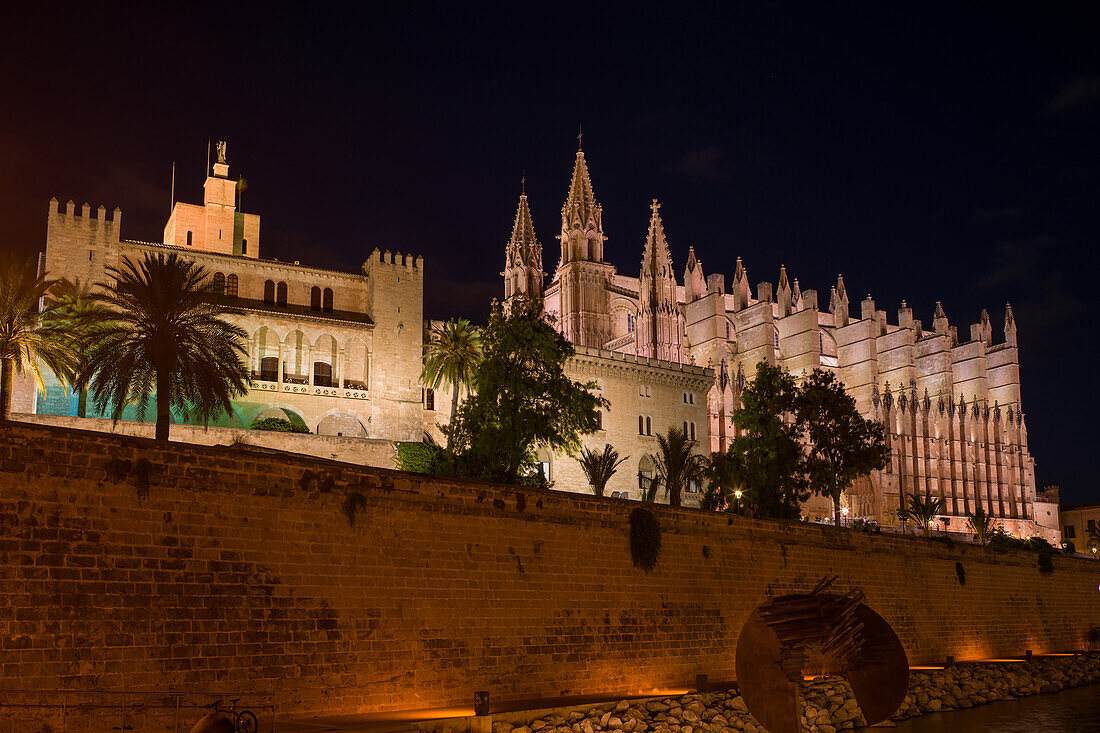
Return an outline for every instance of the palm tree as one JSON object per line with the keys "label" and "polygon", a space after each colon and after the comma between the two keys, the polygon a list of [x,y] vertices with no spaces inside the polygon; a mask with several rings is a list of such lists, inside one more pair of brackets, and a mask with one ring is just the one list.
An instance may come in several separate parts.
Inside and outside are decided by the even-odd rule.
{"label": "palm tree", "polygon": [[245,394],[250,380],[244,360],[246,331],[221,317],[239,312],[219,306],[213,300],[213,288],[204,268],[174,254],[147,254],[139,264],[124,257],[120,265],[106,268],[114,282],[102,285],[103,292],[95,297],[107,306],[102,330],[88,355],[93,400],[102,412],[110,403],[116,420],[127,403],[137,403],[139,417],[143,419],[152,393],[156,392],[156,440],[168,441],[171,407],[177,407],[189,420],[192,415],[206,422],[220,413],[232,411],[231,399]]}
{"label": "palm tree", "polygon": [[980,506],[973,513],[967,512],[966,514],[968,527],[980,545],[987,545],[994,529],[995,529],[995,524],[992,517],[986,513],[984,508]]}
{"label": "palm tree", "polygon": [[78,417],[86,417],[87,405],[87,385],[91,376],[88,357],[92,346],[98,338],[107,320],[107,311],[95,298],[88,287],[78,279],[71,281],[63,277],[51,289],[49,295],[53,301],[52,309],[46,317],[48,323],[70,336],[75,362],[74,387],[78,392]]}
{"label": "palm tree", "polygon": [[578,459],[589,481],[596,496],[604,496],[606,485],[617,470],[618,466],[627,460],[629,456],[620,458],[619,453],[608,443],[600,453],[587,447],[583,448]]}
{"label": "palm tree", "polygon": [[437,391],[445,382],[453,387],[450,416],[450,424],[454,424],[458,406],[460,388],[469,389],[482,356],[482,338],[480,330],[465,319],[456,319],[433,326],[429,342],[425,344],[425,358],[421,379],[430,388]]}
{"label": "palm tree", "polygon": [[31,373],[38,389],[44,392],[45,388],[41,365],[45,365],[65,384],[73,379],[75,360],[68,335],[47,319],[52,307],[40,308],[40,302],[55,282],[38,273],[33,261],[20,261],[14,258],[5,258],[0,264],[0,422],[10,420],[15,374]]}
{"label": "palm tree", "polygon": [[659,453],[653,457],[656,468],[656,476],[665,486],[671,506],[680,506],[682,493],[691,483],[702,479],[706,464],[706,457],[693,452],[695,443],[682,428],[671,427],[666,435],[657,434]]}
{"label": "palm tree", "polygon": [[946,508],[946,503],[943,498],[927,496],[923,497],[916,494],[907,496],[907,506],[898,512],[900,519],[913,521],[921,527],[922,533],[925,537],[931,536],[931,528],[935,518],[939,514],[943,513]]}

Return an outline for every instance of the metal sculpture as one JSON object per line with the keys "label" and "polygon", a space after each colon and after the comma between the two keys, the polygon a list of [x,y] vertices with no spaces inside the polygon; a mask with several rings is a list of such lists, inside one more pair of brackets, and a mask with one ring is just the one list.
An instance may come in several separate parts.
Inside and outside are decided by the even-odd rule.
{"label": "metal sculpture", "polygon": [[909,674],[907,657],[899,639],[887,622],[863,603],[864,593],[856,588],[843,595],[825,592],[837,576],[822,580],[810,593],[781,596],[760,606],[750,615],[742,629],[736,649],[736,671],[739,690],[750,713],[771,733],[798,733],[800,729],[799,684],[812,654],[821,656],[826,671],[842,675],[848,682],[868,726],[886,720],[901,706],[908,688]]}

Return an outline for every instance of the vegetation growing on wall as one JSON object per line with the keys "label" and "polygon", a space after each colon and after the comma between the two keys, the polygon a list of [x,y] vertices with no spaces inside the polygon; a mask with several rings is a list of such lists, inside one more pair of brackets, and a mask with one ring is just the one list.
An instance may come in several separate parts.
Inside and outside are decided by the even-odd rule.
{"label": "vegetation growing on wall", "polygon": [[632,559],[635,567],[639,567],[648,573],[656,566],[661,552],[661,531],[658,521],[652,512],[644,508],[635,508],[630,515],[630,542]]}
{"label": "vegetation growing on wall", "polygon": [[310,433],[309,427],[295,424],[284,418],[271,417],[253,421],[249,426],[249,429],[254,430],[289,433]]}

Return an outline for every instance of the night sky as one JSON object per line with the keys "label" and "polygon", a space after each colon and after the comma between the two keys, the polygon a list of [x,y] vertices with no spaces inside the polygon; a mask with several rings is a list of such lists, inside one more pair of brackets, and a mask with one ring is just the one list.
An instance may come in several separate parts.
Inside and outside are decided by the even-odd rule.
{"label": "night sky", "polygon": [[547,271],[556,265],[560,219],[581,123],[596,196],[604,206],[607,256],[626,275],[638,271],[652,196],[659,198],[678,273],[692,244],[706,271],[730,274],[741,255],[753,281],[776,280],[781,262],[827,305],[829,288],[843,272],[854,312],[869,292],[893,322],[904,298],[929,328],[936,299],[964,337],[986,306],[999,339],[1008,299],[1019,323],[1024,404],[1040,485],[1059,484],[1066,502],[1100,500],[1089,442],[1100,403],[1092,373],[1099,363],[1096,247],[1100,233],[1100,41],[1087,4],[960,7],[892,3],[690,7],[683,3],[566,6],[542,13],[519,2],[495,9],[367,3],[352,9],[306,4],[192,11],[189,3],[110,10],[8,10],[0,46],[0,246],[31,254],[44,246],[48,198],[123,210],[123,238],[159,241],[169,209],[171,163],[177,163],[176,198],[200,203],[208,137],[227,139],[231,174],[248,178],[243,209],[262,215],[262,256],[355,270],[373,247],[425,255],[427,315],[483,318],[490,298],[502,292],[499,277],[523,172]]}

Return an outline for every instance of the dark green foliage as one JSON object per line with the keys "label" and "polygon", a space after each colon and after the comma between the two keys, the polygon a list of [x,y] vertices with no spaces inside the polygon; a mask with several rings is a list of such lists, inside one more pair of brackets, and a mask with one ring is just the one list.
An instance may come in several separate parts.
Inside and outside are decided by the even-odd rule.
{"label": "dark green foliage", "polygon": [[935,517],[945,511],[946,503],[944,498],[911,494],[906,497],[906,506],[898,510],[899,520],[913,522],[921,531],[925,537],[931,536]]}
{"label": "dark green foliage", "polygon": [[482,356],[482,343],[480,330],[465,319],[457,319],[433,326],[428,342],[424,345],[425,357],[421,381],[437,392],[443,384],[450,384],[452,391],[450,422],[454,422],[457,411],[461,388],[469,391],[475,373]]}
{"label": "dark green foliage", "polygon": [[955,562],[955,569],[959,584],[963,586],[966,582],[966,572],[964,567],[961,562]]}
{"label": "dark green foliage", "polygon": [[439,474],[441,456],[444,452],[441,446],[429,440],[419,441],[396,442],[396,455],[394,459],[399,470],[422,474]]}
{"label": "dark green foliage", "polygon": [[271,417],[253,421],[249,426],[249,429],[254,430],[278,432],[291,433],[310,433],[309,427],[295,424],[284,418]]}
{"label": "dark green foliage", "polygon": [[728,453],[741,473],[745,487],[743,504],[754,507],[756,516],[796,519],[800,516],[800,503],[809,497],[808,483],[803,464],[803,451],[798,427],[785,420],[783,416],[794,414],[799,389],[794,378],[783,369],[759,362],[755,376],[742,392],[742,407],[735,412],[734,420],[741,433],[730,445]]}
{"label": "dark green foliage", "polygon": [[1076,553],[1076,548],[1074,542],[1071,540],[1063,540],[1063,550],[1064,554],[1071,556]]}
{"label": "dark green foliage", "polygon": [[350,525],[354,528],[356,515],[357,511],[361,510],[366,508],[366,500],[363,494],[356,492],[349,493],[342,504],[342,510]]}
{"label": "dark green foliage", "polygon": [[974,513],[967,512],[966,514],[968,527],[975,537],[979,544],[987,545],[996,526],[991,516],[987,514],[984,508],[979,506]]}
{"label": "dark green foliage", "polygon": [[864,418],[858,410],[855,401],[832,372],[815,369],[798,390],[795,401],[795,421],[807,440],[807,450],[803,460],[809,486],[814,493],[832,498],[835,525],[840,525],[840,498],[855,480],[885,467],[890,455],[885,442],[885,428],[882,423]]}
{"label": "dark green foliage", "polygon": [[483,356],[474,376],[472,394],[462,404],[453,423],[445,429],[448,439],[447,469],[459,476],[514,484],[536,472],[535,449],[541,445],[554,452],[575,453],[580,447],[580,437],[598,429],[598,409],[608,403],[593,393],[594,385],[574,382],[565,375],[564,366],[575,350],[543,317],[541,300],[521,299],[515,301],[507,314],[499,304],[494,304],[482,336]]}
{"label": "dark green foliage", "polygon": [[630,535],[631,552],[634,566],[642,568],[647,574],[657,565],[661,549],[661,531],[658,521],[650,510],[643,508],[635,508],[630,515],[630,522],[631,526]]}
{"label": "dark green foliage", "polygon": [[96,298],[105,306],[101,329],[88,354],[88,368],[93,374],[90,385],[92,396],[100,412],[110,408],[117,419],[127,404],[136,403],[139,418],[143,419],[152,395],[156,394],[156,439],[167,441],[173,406],[188,420],[193,416],[204,423],[232,409],[232,398],[245,395],[250,379],[245,365],[247,332],[222,316],[241,313],[215,304],[213,285],[204,268],[173,254],[147,254],[138,264],[123,256],[120,265],[107,267],[108,282],[100,284],[102,291]]}
{"label": "dark green foliage", "polygon": [[1009,550],[1026,550],[1030,549],[1025,540],[1017,538],[1007,533],[1002,528],[997,528],[990,532],[988,546],[993,549],[1002,552]]}
{"label": "dark green foliage", "polygon": [[649,486],[644,488],[642,492],[641,500],[650,503],[654,503],[660,486],[660,480],[658,476],[655,476],[649,480]]}
{"label": "dark green foliage", "polygon": [[0,422],[9,419],[16,375],[30,374],[40,391],[45,389],[41,367],[45,367],[65,383],[73,383],[77,364],[70,336],[50,316],[53,306],[48,303],[43,311],[38,304],[56,283],[39,274],[35,259],[19,260],[5,252],[0,257]]}
{"label": "dark green foliage", "polygon": [[653,458],[657,480],[664,485],[671,506],[681,506],[683,493],[691,483],[702,481],[707,463],[705,456],[694,452],[696,442],[689,439],[686,431],[679,427],[671,427],[665,435],[657,435],[659,451]]}
{"label": "dark green foliage", "polygon": [[45,316],[46,321],[54,328],[68,335],[75,363],[73,386],[78,392],[78,417],[86,417],[87,405],[87,387],[92,375],[89,356],[92,347],[109,320],[106,310],[93,296],[89,287],[78,279],[71,281],[62,277],[50,291],[53,304]]}
{"label": "dark green foliage", "polygon": [[579,460],[582,467],[595,495],[600,497],[604,496],[605,489],[608,482],[617,471],[618,466],[629,458],[629,456],[620,458],[618,452],[608,443],[601,452],[597,452],[586,447],[582,449]]}
{"label": "dark green foliage", "polygon": [[[743,468],[741,464],[742,456],[731,453],[711,453],[704,468],[704,476],[707,482],[701,501],[701,508],[712,511],[739,511],[743,506],[746,485]],[[741,499],[737,497],[736,491],[742,491]]]}

